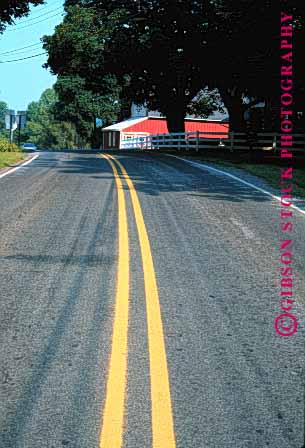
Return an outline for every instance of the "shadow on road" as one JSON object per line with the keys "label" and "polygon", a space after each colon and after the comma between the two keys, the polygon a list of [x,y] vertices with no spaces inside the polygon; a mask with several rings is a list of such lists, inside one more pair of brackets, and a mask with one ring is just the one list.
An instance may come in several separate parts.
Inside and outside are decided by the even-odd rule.
{"label": "shadow on road", "polygon": [[[149,155],[145,154],[120,152],[110,152],[123,164],[139,192],[149,195],[157,196],[165,192],[184,192],[189,195],[220,201],[227,201],[235,203],[246,201],[267,202],[271,200],[268,196],[252,188],[226,177],[213,174],[207,170],[200,170],[179,160],[162,155]],[[102,179],[106,173],[108,178],[112,171],[109,165],[106,161],[94,154],[73,151],[73,156],[66,152],[61,152],[62,158],[53,157],[52,153],[45,153],[45,157],[36,160],[36,166],[41,168],[45,166],[58,170],[58,174],[73,175],[89,175],[96,179]]]}

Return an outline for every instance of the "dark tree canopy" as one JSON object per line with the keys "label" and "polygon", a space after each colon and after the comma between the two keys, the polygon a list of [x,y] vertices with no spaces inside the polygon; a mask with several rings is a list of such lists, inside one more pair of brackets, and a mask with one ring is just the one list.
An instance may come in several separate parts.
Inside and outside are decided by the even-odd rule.
{"label": "dark tree canopy", "polygon": [[99,80],[111,73],[116,76],[122,89],[122,96],[127,97],[138,103],[146,103],[150,109],[161,111],[167,118],[169,129],[179,131],[184,129],[184,119],[188,105],[197,93],[205,86],[200,67],[202,63],[200,53],[204,49],[205,43],[202,39],[202,34],[205,34],[204,26],[209,12],[204,9],[200,2],[193,0],[176,2],[167,0],[149,1],[115,1],[94,0],[87,2],[72,1],[66,2],[67,15],[62,26],[58,27],[52,37],[45,39],[45,47],[49,54],[48,65],[55,74],[64,75],[73,71],[92,84],[93,79]]}
{"label": "dark tree canopy", "polygon": [[[242,129],[244,122],[243,116],[245,109],[243,102],[245,96],[251,99],[251,104],[263,100],[270,110],[278,100],[279,78],[279,32],[281,7],[291,9],[295,19],[294,24],[299,43],[304,33],[304,7],[296,0],[283,1],[269,0],[169,0],[65,0],[67,15],[62,25],[57,28],[54,35],[45,39],[45,47],[49,54],[48,65],[58,76],[77,75],[84,79],[88,89],[98,92],[103,88],[104,79],[110,74],[115,77],[121,89],[121,97],[140,103],[145,103],[151,110],[159,110],[167,117],[168,127],[171,132],[180,132],[184,130],[184,118],[194,97],[204,88],[218,89],[230,115],[230,127],[235,130]],[[296,44],[297,66],[300,80],[302,45]]]}

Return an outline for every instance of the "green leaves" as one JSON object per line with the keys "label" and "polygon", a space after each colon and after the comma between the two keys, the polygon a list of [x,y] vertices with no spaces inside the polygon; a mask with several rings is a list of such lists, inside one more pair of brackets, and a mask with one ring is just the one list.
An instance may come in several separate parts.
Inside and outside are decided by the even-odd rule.
{"label": "green leaves", "polygon": [[58,98],[54,89],[47,89],[42,94],[39,101],[30,103],[27,112],[27,125],[25,129],[22,133],[23,139],[31,142],[37,144],[38,147],[43,148],[65,149],[77,147],[77,135],[75,127],[72,122],[60,121],[57,116],[55,108]]}
{"label": "green leaves", "polygon": [[[93,86],[88,85],[87,80],[77,75],[73,76],[59,76],[54,88],[58,96],[58,101],[55,108],[58,118],[70,121],[74,123],[79,134],[86,140],[90,140],[95,128],[94,123],[96,117],[103,118],[104,122],[109,124],[116,120],[120,109],[119,96],[119,88],[116,82],[116,78],[110,75],[103,77],[103,91],[99,90],[97,85],[93,81]],[[90,87],[94,87],[94,90],[90,90]]]}
{"label": "green leaves", "polygon": [[215,111],[224,112],[224,109],[222,101],[218,91],[215,88],[211,91],[206,88],[200,91],[192,100],[189,104],[187,110],[189,114],[197,117],[206,118],[211,115]]}
{"label": "green leaves", "polygon": [[4,136],[6,135],[5,126],[5,113],[8,108],[8,106],[6,102],[2,101],[0,101],[0,136]]}
{"label": "green leaves", "polygon": [[[158,110],[166,115],[172,131],[183,131],[183,116],[188,112],[203,116],[220,107],[212,93],[198,98],[198,93],[208,85],[211,89],[218,88],[229,108],[232,97],[229,92],[237,92],[233,101],[241,103],[242,95],[269,98],[277,94],[275,88],[277,71],[278,21],[281,2],[261,0],[245,0],[238,2],[231,0],[94,0],[88,1],[66,0],[65,7],[67,14],[62,24],[57,27],[54,36],[44,37],[44,47],[49,55],[47,66],[59,78],[56,87],[61,111],[75,123],[82,135],[88,135],[95,113],[110,123],[118,114],[118,106],[113,104],[120,99],[120,105],[133,101],[146,104],[149,109]],[[293,0],[292,4],[299,24],[305,16],[305,7]],[[92,102],[95,98],[100,107],[93,107]],[[302,47],[298,49],[296,44],[296,53],[301,55]]]}
{"label": "green leaves", "polygon": [[67,15],[62,24],[57,27],[53,36],[47,36],[43,38],[45,50],[50,54],[46,65],[53,73],[58,75],[58,79],[55,85],[55,89],[58,99],[55,110],[59,119],[71,121],[75,126],[82,139],[88,141],[96,138],[95,123],[95,117],[103,118],[105,123],[111,123],[117,119],[120,108],[119,96],[121,91],[116,76],[110,73],[109,67],[112,63],[112,59],[106,50],[112,38],[117,21],[121,19],[122,11],[117,11],[106,16],[104,12],[96,9],[75,5],[67,8]]}

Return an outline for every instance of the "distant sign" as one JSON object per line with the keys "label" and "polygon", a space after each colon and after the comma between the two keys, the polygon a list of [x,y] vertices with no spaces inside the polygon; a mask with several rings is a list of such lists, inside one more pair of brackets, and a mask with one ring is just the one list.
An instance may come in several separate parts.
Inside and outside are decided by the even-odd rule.
{"label": "distant sign", "polygon": [[22,129],[25,127],[26,123],[26,111],[18,111],[16,117],[16,121],[18,128],[19,126],[21,130]]}
{"label": "distant sign", "polygon": [[5,125],[8,130],[12,129],[15,122],[15,110],[6,110],[5,113]]}

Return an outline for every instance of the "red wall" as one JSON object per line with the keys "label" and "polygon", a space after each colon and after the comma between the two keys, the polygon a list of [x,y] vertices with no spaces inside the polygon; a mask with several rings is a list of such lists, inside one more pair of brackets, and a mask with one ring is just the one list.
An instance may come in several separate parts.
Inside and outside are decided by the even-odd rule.
{"label": "red wall", "polygon": [[[151,134],[168,134],[167,124],[165,119],[159,119],[149,118],[146,120],[141,122],[124,129],[123,132],[147,132]],[[225,123],[210,122],[195,120],[185,120],[185,132],[193,132],[197,131],[204,132],[223,132],[227,133],[229,130],[229,124]],[[222,136],[221,134],[210,136],[212,135],[202,135],[201,133],[200,137],[204,137],[227,138],[227,136]]]}

